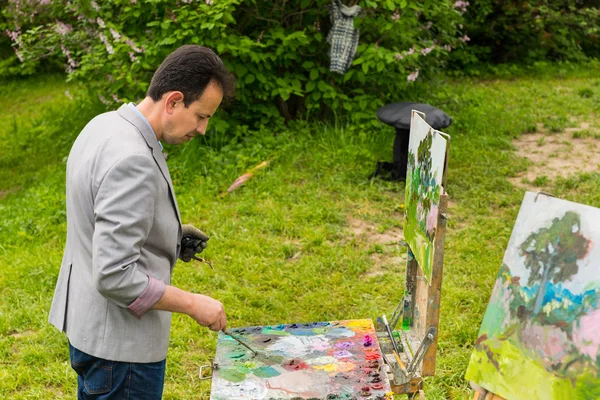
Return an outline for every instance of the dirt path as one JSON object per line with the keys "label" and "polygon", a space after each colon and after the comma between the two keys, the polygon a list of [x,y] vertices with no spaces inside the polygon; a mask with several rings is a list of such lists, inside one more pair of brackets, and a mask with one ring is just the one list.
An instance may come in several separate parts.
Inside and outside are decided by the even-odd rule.
{"label": "dirt path", "polygon": [[526,158],[531,162],[526,171],[509,179],[515,185],[530,190],[538,190],[559,177],[568,177],[580,173],[600,171],[600,121],[596,122],[580,122],[577,127],[567,128],[559,133],[548,132],[542,125],[538,123],[538,132],[525,134],[513,141],[515,147],[519,156]]}

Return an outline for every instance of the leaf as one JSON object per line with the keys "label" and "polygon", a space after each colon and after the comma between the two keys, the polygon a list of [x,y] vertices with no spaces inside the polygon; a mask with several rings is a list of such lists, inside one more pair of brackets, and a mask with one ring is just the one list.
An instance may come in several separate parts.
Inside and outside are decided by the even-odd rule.
{"label": "leaf", "polygon": [[312,80],[316,80],[319,76],[319,71],[316,69],[312,69],[310,73],[310,79]]}
{"label": "leaf", "polygon": [[261,83],[265,84],[267,81],[266,77],[262,74],[257,74],[256,77]]}
{"label": "leaf", "polygon": [[319,80],[317,85],[319,90],[322,92],[326,92],[330,91],[331,87],[325,81],[321,80]]}
{"label": "leaf", "polygon": [[236,74],[237,72],[238,77],[242,77],[247,74],[248,70],[248,69],[245,65],[241,64],[237,64],[235,68]]}
{"label": "leaf", "polygon": [[247,74],[245,80],[243,81],[247,84],[250,84],[254,82],[255,80],[255,76],[251,74]]}
{"label": "leaf", "polygon": [[316,82],[313,80],[312,81],[308,81],[306,87],[306,92],[312,92],[316,86]]}
{"label": "leaf", "polygon": [[171,36],[168,37],[164,39],[160,42],[159,41],[159,45],[169,45],[174,43],[178,40],[177,39]]}
{"label": "leaf", "polygon": [[160,24],[162,29],[164,30],[168,29],[172,21],[170,20],[166,20],[164,21]]}

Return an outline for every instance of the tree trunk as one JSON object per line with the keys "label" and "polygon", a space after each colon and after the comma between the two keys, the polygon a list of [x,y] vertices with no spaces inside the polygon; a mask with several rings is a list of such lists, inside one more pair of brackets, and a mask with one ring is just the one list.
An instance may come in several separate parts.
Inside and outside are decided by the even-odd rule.
{"label": "tree trunk", "polygon": [[550,272],[552,268],[550,265],[549,267],[545,268],[540,285],[540,289],[538,292],[534,306],[533,311],[533,316],[536,316],[541,310],[546,290],[546,285],[549,279]]}

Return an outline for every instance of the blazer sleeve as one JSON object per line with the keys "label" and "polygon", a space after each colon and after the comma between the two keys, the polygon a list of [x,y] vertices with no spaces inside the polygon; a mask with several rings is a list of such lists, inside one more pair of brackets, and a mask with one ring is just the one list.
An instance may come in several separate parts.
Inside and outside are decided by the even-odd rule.
{"label": "blazer sleeve", "polygon": [[95,226],[93,238],[93,279],[96,288],[101,295],[121,307],[127,308],[138,317],[150,309],[162,296],[166,287],[163,282],[147,275],[146,268],[138,263],[141,250],[151,230],[154,219],[155,197],[157,193],[159,173],[157,174],[156,164],[152,157],[142,154],[131,154],[120,159],[112,165],[100,182],[94,202]]}

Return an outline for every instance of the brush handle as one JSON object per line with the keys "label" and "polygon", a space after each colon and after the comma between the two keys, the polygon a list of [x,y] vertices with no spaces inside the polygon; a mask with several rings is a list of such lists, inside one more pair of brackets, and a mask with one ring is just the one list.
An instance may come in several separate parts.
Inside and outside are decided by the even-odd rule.
{"label": "brush handle", "polygon": [[235,340],[240,344],[247,348],[248,349],[256,355],[258,354],[257,352],[250,347],[245,343],[235,336],[231,334],[224,329],[222,332]]}

